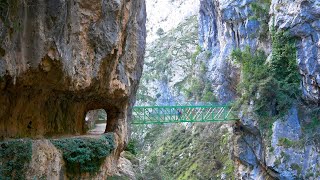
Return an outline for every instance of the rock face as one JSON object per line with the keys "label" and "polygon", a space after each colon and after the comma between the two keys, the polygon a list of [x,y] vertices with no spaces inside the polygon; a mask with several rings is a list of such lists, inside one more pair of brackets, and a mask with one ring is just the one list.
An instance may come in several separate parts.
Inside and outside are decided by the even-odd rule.
{"label": "rock face", "polygon": [[[92,175],[88,173],[82,173],[81,175],[75,176],[72,174],[68,174],[66,168],[66,163],[63,158],[62,152],[57,149],[49,140],[34,140],[32,143],[32,155],[30,163],[27,165],[24,178],[29,180],[36,179],[95,179],[99,180],[101,179],[105,179],[110,175],[118,173],[118,167],[117,169],[118,162],[117,157],[113,155],[109,156],[105,158],[98,172]],[[123,160],[120,159],[119,164],[121,165]]]}
{"label": "rock face", "polygon": [[30,164],[28,165],[28,169],[26,173],[26,179],[31,179],[35,177],[49,177],[53,179],[59,179],[59,177],[64,176],[62,172],[63,166],[64,166],[64,162],[62,156],[59,152],[49,140],[37,140],[33,142],[32,149],[33,152]]}
{"label": "rock face", "polygon": [[320,20],[319,22],[320,14],[320,2],[317,0],[309,0],[311,1],[299,0],[295,1],[291,0],[281,1],[277,0],[272,2],[270,12],[274,17],[275,26],[280,29],[287,30],[297,39],[297,46],[298,50],[297,55],[297,60],[300,70],[301,75],[303,76],[302,80],[302,84],[303,94],[306,100],[319,104],[320,104],[320,36]]}
{"label": "rock face", "polygon": [[270,47],[266,43],[267,39],[260,37],[261,29],[264,25],[262,22],[250,17],[254,15],[250,9],[251,1],[244,0],[236,1],[214,0],[215,1],[207,0],[201,0],[200,6],[199,29],[199,34],[200,46],[206,50],[210,51],[213,54],[208,63],[208,68],[210,72],[210,79],[212,79],[214,88],[219,101],[226,102],[235,98],[236,85],[239,77],[238,69],[228,60],[233,49],[238,48],[243,48],[248,46],[255,51],[258,47],[269,51]]}
{"label": "rock face", "polygon": [[[266,1],[254,0],[250,1],[244,0],[237,1],[219,0],[200,0],[200,7],[199,37],[201,47],[212,52],[212,56],[209,60],[208,66],[217,96],[220,101],[233,101],[236,96],[235,86],[238,82],[240,77],[237,65],[228,60],[233,49],[248,46],[254,51],[261,48],[267,55],[271,55],[271,40],[266,30],[274,25],[275,29],[287,31],[296,39],[297,57],[297,62],[301,76],[301,88],[305,105],[294,105],[283,118],[268,119],[268,121],[274,121],[269,128],[269,134],[265,134],[260,126],[257,116],[253,113],[252,104],[240,114],[242,133],[236,133],[234,139],[234,151],[233,155],[237,162],[236,175],[239,179],[264,179],[268,178],[291,179],[319,179],[319,151],[318,134],[319,128],[315,127],[307,133],[305,124],[312,121],[319,122],[320,117],[315,115],[311,118],[309,111],[315,107],[319,107],[319,74],[320,68],[319,49],[319,35],[320,31],[319,26],[320,6],[319,1],[315,0],[308,1],[302,0],[295,1],[291,0],[279,1],[281,0]],[[267,10],[264,17],[257,18],[251,6],[255,3],[267,3],[262,6]],[[319,113],[319,108],[314,112]]]}
{"label": "rock face", "polygon": [[145,28],[145,0],[126,1],[110,0],[87,0],[69,1],[57,0],[24,2],[26,1],[9,1],[4,7],[5,13],[1,13],[0,28],[1,55],[0,61],[0,137],[38,137],[65,134],[84,134],[85,115],[89,110],[98,109],[105,109],[108,116],[106,131],[116,133],[119,137],[119,150],[123,147],[126,136],[126,129],[128,113],[133,103],[142,69],[146,33]]}
{"label": "rock face", "polygon": [[[28,137],[36,138],[66,135],[78,135],[86,133],[85,115],[91,110],[104,109],[107,113],[107,125],[105,131],[114,133],[116,148],[112,155],[107,158],[94,179],[104,179],[109,175],[117,171],[117,161],[127,139],[127,120],[130,115],[130,109],[134,102],[136,90],[142,71],[146,32],[145,27],[146,13],[144,0],[125,1],[121,0],[72,0],[24,1],[16,0],[1,4],[0,25],[0,139]],[[64,164],[61,153],[47,140],[36,140],[33,144],[32,158],[26,175],[27,179],[46,177],[53,179],[63,179],[66,175],[62,168]],[[88,177],[84,176],[83,179],[93,179]]]}
{"label": "rock face", "polygon": [[248,45],[252,50],[262,49],[267,53],[271,52],[270,48],[271,40],[267,37],[262,37],[263,33],[267,34],[264,30],[268,29],[268,22],[266,23],[263,21],[269,21],[269,26],[275,25],[276,29],[287,30],[297,39],[297,60],[302,77],[302,88],[305,99],[315,103],[319,104],[319,98],[320,94],[319,87],[319,53],[320,43],[319,39],[320,25],[319,21],[320,11],[318,0],[306,1],[302,0],[296,1],[291,0],[281,1],[272,1],[270,8],[270,12],[264,15],[270,14],[273,18],[255,18],[252,10],[249,4],[264,2],[257,0],[251,1],[241,0],[243,1],[207,0],[201,0],[199,32],[200,45],[204,48],[211,51],[213,55],[209,64],[209,68],[212,72],[212,79],[215,81],[217,94],[220,100],[227,101],[234,98],[234,90],[232,85],[236,77],[236,71],[231,68],[227,60],[231,52],[235,48],[242,48]]}

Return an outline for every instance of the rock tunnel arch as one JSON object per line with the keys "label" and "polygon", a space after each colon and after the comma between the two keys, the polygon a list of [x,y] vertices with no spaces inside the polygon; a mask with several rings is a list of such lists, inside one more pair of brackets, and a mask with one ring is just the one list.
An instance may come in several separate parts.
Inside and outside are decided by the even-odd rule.
{"label": "rock tunnel arch", "polygon": [[85,118],[85,130],[87,134],[101,134],[106,131],[105,130],[107,125],[107,114],[105,110],[103,109],[93,109],[95,110],[90,110],[86,113]]}
{"label": "rock tunnel arch", "polygon": [[122,114],[119,108],[118,108],[111,106],[107,106],[109,107],[101,108],[98,107],[90,109],[85,112],[84,121],[84,130],[86,134],[101,134],[111,132],[116,132],[118,126],[120,122],[119,122],[122,118]]}

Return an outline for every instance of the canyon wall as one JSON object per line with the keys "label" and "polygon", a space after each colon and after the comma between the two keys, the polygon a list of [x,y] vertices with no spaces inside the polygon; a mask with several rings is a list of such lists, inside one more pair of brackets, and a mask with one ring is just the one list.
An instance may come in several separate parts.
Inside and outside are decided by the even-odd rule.
{"label": "canyon wall", "polygon": [[108,125],[106,131],[117,132],[124,139],[126,132],[126,124],[129,108],[133,103],[142,69],[146,33],[145,28],[145,5],[143,0],[135,1],[101,1],[97,0],[83,1],[18,1],[11,1],[3,7],[0,24],[1,55],[0,60],[0,106],[0,137],[38,137],[65,134],[80,134],[84,133],[85,114],[90,110],[97,109],[105,109],[108,115]]}
{"label": "canyon wall", "polygon": [[[300,80],[301,100],[293,104],[283,116],[278,116],[261,119],[255,112],[253,107],[255,102],[251,101],[240,109],[240,113],[241,131],[234,134],[234,150],[233,154],[236,164],[235,176],[240,179],[263,179],[267,178],[280,179],[319,179],[319,165],[320,156],[318,139],[319,123],[319,73],[320,69],[319,56],[319,26],[320,6],[319,1],[314,0],[308,1],[303,0],[295,1],[291,0],[281,1],[265,1],[257,0],[249,1],[201,0],[200,7],[199,36],[201,47],[212,52],[212,56],[209,60],[208,66],[217,98],[221,101],[233,101],[242,94],[236,91],[236,86],[241,79],[240,65],[232,61],[231,53],[235,49],[239,48],[243,50],[248,46],[254,52],[259,49],[265,52],[269,62],[272,55],[272,40],[270,35],[273,28],[277,31],[285,31],[295,39],[296,57]],[[258,3],[261,9],[258,13],[252,8]],[[267,128],[262,128],[263,121],[271,122]]]}
{"label": "canyon wall", "polygon": [[[75,176],[80,179],[103,179],[117,172],[118,160],[127,140],[127,126],[138,85],[142,72],[146,33],[145,23],[146,19],[145,0],[51,0],[46,1],[40,0],[29,1],[15,0],[13,1],[1,1],[0,10],[0,139],[2,140],[0,150],[0,178],[17,178],[22,177],[27,179],[42,178],[70,178],[66,171],[67,157],[63,148],[57,149],[58,145],[62,146],[64,143],[53,146],[52,142],[57,138],[70,137],[67,141],[75,152],[72,156],[81,164],[81,158],[89,156],[99,156],[99,162],[104,161],[94,177],[85,172]],[[87,137],[92,139],[71,139],[75,136],[85,134],[87,130],[85,119],[87,111],[103,108],[107,113],[107,125],[105,131],[112,135],[114,141],[111,150],[100,149],[104,154],[76,154],[85,151],[91,146],[105,146],[98,137]],[[30,138],[38,140],[7,140],[12,138]],[[10,163],[20,158],[24,158],[22,162]],[[20,174],[21,169],[28,169]],[[29,149],[22,155],[24,149]],[[54,138],[48,140],[42,138]],[[92,152],[98,151],[94,148]],[[7,171],[10,166],[11,171]]]}

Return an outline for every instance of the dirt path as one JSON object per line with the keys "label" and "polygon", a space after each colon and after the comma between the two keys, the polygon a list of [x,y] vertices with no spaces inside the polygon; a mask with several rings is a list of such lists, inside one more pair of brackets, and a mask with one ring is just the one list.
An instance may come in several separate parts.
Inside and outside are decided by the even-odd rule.
{"label": "dirt path", "polygon": [[92,135],[99,135],[104,133],[106,127],[106,123],[101,123],[103,124],[96,124],[95,128],[90,130],[89,130],[87,134]]}

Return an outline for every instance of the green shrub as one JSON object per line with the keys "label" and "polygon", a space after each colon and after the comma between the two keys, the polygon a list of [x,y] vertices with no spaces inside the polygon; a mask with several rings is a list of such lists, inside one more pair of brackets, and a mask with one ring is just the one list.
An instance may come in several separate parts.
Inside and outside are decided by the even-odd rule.
{"label": "green shrub", "polygon": [[125,149],[125,151],[127,151],[134,155],[138,154],[137,153],[137,149],[136,147],[137,141],[135,139],[131,139],[128,143]]}
{"label": "green shrub", "polygon": [[[240,104],[249,104],[250,100],[253,99],[259,109],[264,107],[268,105],[269,99],[266,95],[268,94],[261,95],[257,97],[258,91],[263,92],[270,92],[268,91],[264,91],[264,86],[269,87],[269,83],[267,79],[268,77],[269,68],[266,62],[266,58],[265,54],[261,51],[257,51],[256,53],[252,53],[249,47],[246,47],[243,52],[239,49],[234,50],[231,55],[234,60],[241,65],[242,78],[240,83],[237,89],[238,93],[241,95]],[[267,101],[267,104],[263,103]],[[263,98],[268,98],[266,99]]]}
{"label": "green shrub", "polygon": [[290,37],[288,32],[278,31],[280,32],[275,32],[274,27],[272,30],[272,54],[270,68],[272,76],[278,83],[278,87],[276,97],[276,109],[279,114],[287,111],[292,105],[296,99],[300,96],[299,93],[300,76],[298,71],[298,67],[296,61],[296,53],[295,40],[291,37]]}
{"label": "green shrub", "polygon": [[217,102],[217,98],[216,97],[213,93],[213,92],[208,91],[204,93],[201,100],[203,102]]}
{"label": "green shrub", "polygon": [[292,170],[297,170],[297,175],[300,176],[302,171],[302,167],[296,163],[292,163],[294,164],[290,164],[292,165],[290,166]]}
{"label": "green shrub", "polygon": [[64,160],[66,161],[67,172],[74,174],[80,174],[84,172],[89,172],[90,174],[94,174],[98,172],[102,163],[107,156],[115,149],[115,145],[114,138],[113,134],[104,134],[98,139],[90,138],[86,137],[80,138],[68,138],[57,140],[50,140],[56,147],[62,151]]}
{"label": "green shrub", "polygon": [[278,145],[280,146],[284,146],[286,148],[292,147],[293,146],[295,142],[292,141],[286,138],[280,138],[278,141]]}
{"label": "green shrub", "polygon": [[162,28],[158,28],[157,32],[155,33],[159,36],[162,36],[164,34],[164,30]]}
{"label": "green shrub", "polygon": [[269,34],[268,32],[269,30],[268,24],[269,20],[269,9],[271,4],[271,0],[259,0],[255,2],[251,2],[250,7],[252,11],[252,15],[248,18],[250,19],[259,21],[260,23],[259,35],[261,39],[267,39]]}
{"label": "green shrub", "polygon": [[280,31],[276,33],[274,29],[272,31],[272,54],[270,63],[267,63],[265,54],[259,50],[253,53],[248,46],[242,51],[238,49],[234,50],[231,55],[233,59],[241,65],[242,79],[238,87],[238,93],[241,97],[238,104],[248,104],[252,99],[254,102],[254,108],[258,115],[266,117],[282,115],[286,112],[299,97],[299,84],[300,80],[296,60],[296,51],[294,39],[290,37],[288,33]]}
{"label": "green shrub", "polygon": [[32,153],[32,144],[31,140],[27,139],[28,140],[13,140],[2,142],[0,144],[0,179],[6,180],[13,179],[25,179],[25,171],[26,167],[29,163],[31,161]]}
{"label": "green shrub", "polygon": [[197,56],[201,53],[202,50],[200,46],[199,45],[196,47],[196,51],[191,55],[191,61],[192,65],[195,65],[196,64],[196,60]]}

